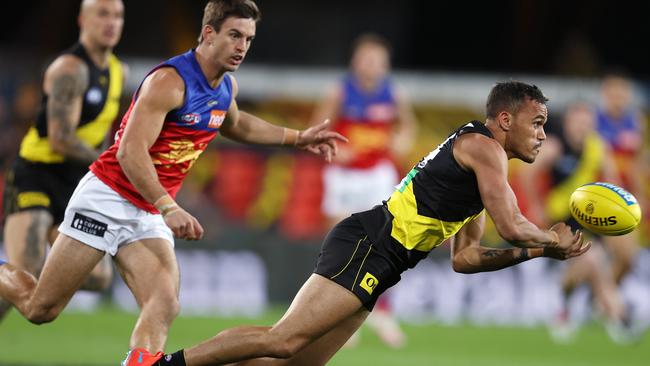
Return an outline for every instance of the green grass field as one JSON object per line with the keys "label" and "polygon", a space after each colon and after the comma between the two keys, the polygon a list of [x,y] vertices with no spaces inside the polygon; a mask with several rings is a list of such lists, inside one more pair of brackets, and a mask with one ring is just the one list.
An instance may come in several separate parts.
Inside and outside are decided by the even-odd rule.
{"label": "green grass field", "polygon": [[[434,325],[418,326],[404,325],[410,340],[407,347],[398,351],[387,349],[369,330],[364,328],[360,344],[356,349],[342,349],[329,364],[334,366],[361,365],[381,366],[412,365],[442,365],[495,366],[524,365],[529,366],[556,365],[565,366],[582,365],[586,366],[611,365],[650,365],[650,337],[648,333],[639,344],[624,346],[615,345],[607,337],[602,327],[592,325],[582,329],[575,342],[568,345],[557,345],[552,342],[543,328],[526,329],[522,328],[480,327],[467,326],[449,327]],[[103,309],[90,314],[76,313],[65,313],[54,323],[39,327],[29,324],[14,312],[0,326],[0,365],[78,365],[118,365],[126,351],[130,330],[136,319],[135,315],[121,312],[111,309]],[[245,324],[270,324],[280,316],[280,311],[272,311],[258,319],[231,319],[196,317],[181,317],[173,324],[167,350],[176,350],[213,335],[224,328]]]}

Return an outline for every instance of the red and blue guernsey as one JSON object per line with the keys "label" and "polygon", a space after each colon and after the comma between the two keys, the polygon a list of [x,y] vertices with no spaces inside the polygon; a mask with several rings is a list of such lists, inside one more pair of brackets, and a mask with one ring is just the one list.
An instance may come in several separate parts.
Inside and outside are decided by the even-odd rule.
{"label": "red and blue guernsey", "polygon": [[[167,192],[174,198],[190,168],[217,133],[224,120],[232,99],[232,80],[227,74],[218,86],[212,88],[206,79],[196,59],[194,49],[172,58],[162,63],[150,71],[148,75],[163,67],[173,67],[185,82],[185,101],[181,107],[168,113],[159,136],[149,151],[160,182]],[[90,170],[102,181],[136,206],[152,213],[158,213],[154,206],[143,198],[124,173],[116,157],[120,142],[132,109],[138,96],[139,87],[129,107],[123,118],[114,144],[107,150],[90,166]]]}
{"label": "red and blue guernsey", "polygon": [[391,133],[397,115],[397,111],[392,82],[387,78],[380,81],[377,87],[371,91],[365,91],[359,85],[355,77],[350,74],[343,79],[342,86],[342,103],[338,119],[334,124],[333,129],[347,137],[350,141],[346,146],[354,150],[354,159],[345,165],[352,168],[364,169],[372,167],[381,161],[391,159],[389,147],[391,138]]}
{"label": "red and blue guernsey", "polygon": [[610,145],[613,159],[615,163],[624,187],[630,189],[633,179],[632,175],[637,173],[635,166],[635,157],[640,152],[643,147],[643,130],[642,121],[637,113],[633,110],[627,110],[622,116],[617,119],[610,116],[600,108],[597,112],[597,123],[596,128],[601,137]]}

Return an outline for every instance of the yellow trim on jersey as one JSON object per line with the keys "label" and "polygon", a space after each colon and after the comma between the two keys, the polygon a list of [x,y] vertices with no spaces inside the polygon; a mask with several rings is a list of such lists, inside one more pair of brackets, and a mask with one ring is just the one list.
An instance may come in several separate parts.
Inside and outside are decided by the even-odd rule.
{"label": "yellow trim on jersey", "polygon": [[388,208],[394,218],[392,224],[391,236],[404,246],[407,250],[417,250],[426,252],[430,251],[441,244],[445,240],[457,233],[463,225],[477,217],[482,211],[466,218],[462,221],[449,222],[433,218],[420,215],[417,212],[417,205],[416,198],[413,191],[413,184],[407,184],[402,191],[398,190],[394,191],[387,203]]}
{"label": "yellow trim on jersey", "polygon": [[[104,139],[119,111],[119,100],[122,94],[123,74],[122,66],[119,60],[112,53],[109,57],[109,72],[110,78],[109,87],[103,108],[95,119],[77,128],[75,133],[78,138],[89,145],[93,147],[99,146]],[[51,163],[61,163],[65,160],[64,156],[52,151],[48,136],[40,137],[36,128],[32,126],[23,139],[21,143],[19,155],[23,158],[32,162]]]}
{"label": "yellow trim on jersey", "polygon": [[561,221],[570,217],[569,202],[570,197],[574,190],[586,183],[592,182],[597,180],[600,172],[603,158],[603,153],[604,141],[595,133],[590,133],[585,140],[583,152],[574,173],[557,186],[552,189],[549,194],[547,200],[546,211],[549,218],[553,221]]}

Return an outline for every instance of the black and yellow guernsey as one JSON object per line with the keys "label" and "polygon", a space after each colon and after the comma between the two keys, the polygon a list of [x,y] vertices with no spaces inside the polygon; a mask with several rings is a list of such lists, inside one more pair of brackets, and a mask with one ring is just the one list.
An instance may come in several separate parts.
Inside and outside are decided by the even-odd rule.
{"label": "black and yellow guernsey", "polygon": [[457,233],[461,227],[481,214],[484,209],[475,174],[462,168],[453,156],[454,143],[460,136],[470,133],[478,133],[493,139],[492,134],[482,122],[472,120],[456,130],[441,144],[420,161],[406,176],[383,206],[379,206],[370,211],[356,215],[361,222],[370,239],[374,242],[388,240],[394,244],[381,246],[387,251],[392,263],[402,270],[412,267],[432,250]]}
{"label": "black and yellow guernsey", "polygon": [[[100,148],[119,111],[119,100],[122,93],[123,73],[121,62],[112,53],[109,57],[108,66],[105,70],[99,69],[90,58],[82,45],[78,43],[62,54],[72,54],[83,60],[87,65],[89,72],[89,84],[84,93],[80,121],[75,132],[78,138],[94,148]],[[27,162],[49,164],[63,164],[66,160],[64,156],[53,151],[48,139],[47,116],[47,106],[48,96],[44,94],[35,124],[31,127],[21,142],[19,157]]]}

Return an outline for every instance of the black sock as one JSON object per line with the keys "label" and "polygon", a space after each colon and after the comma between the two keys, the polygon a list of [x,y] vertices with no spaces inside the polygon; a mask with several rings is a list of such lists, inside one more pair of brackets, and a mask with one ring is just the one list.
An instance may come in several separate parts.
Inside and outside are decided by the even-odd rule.
{"label": "black sock", "polygon": [[186,366],[183,349],[180,350],[172,354],[167,354],[162,357],[155,366]]}

